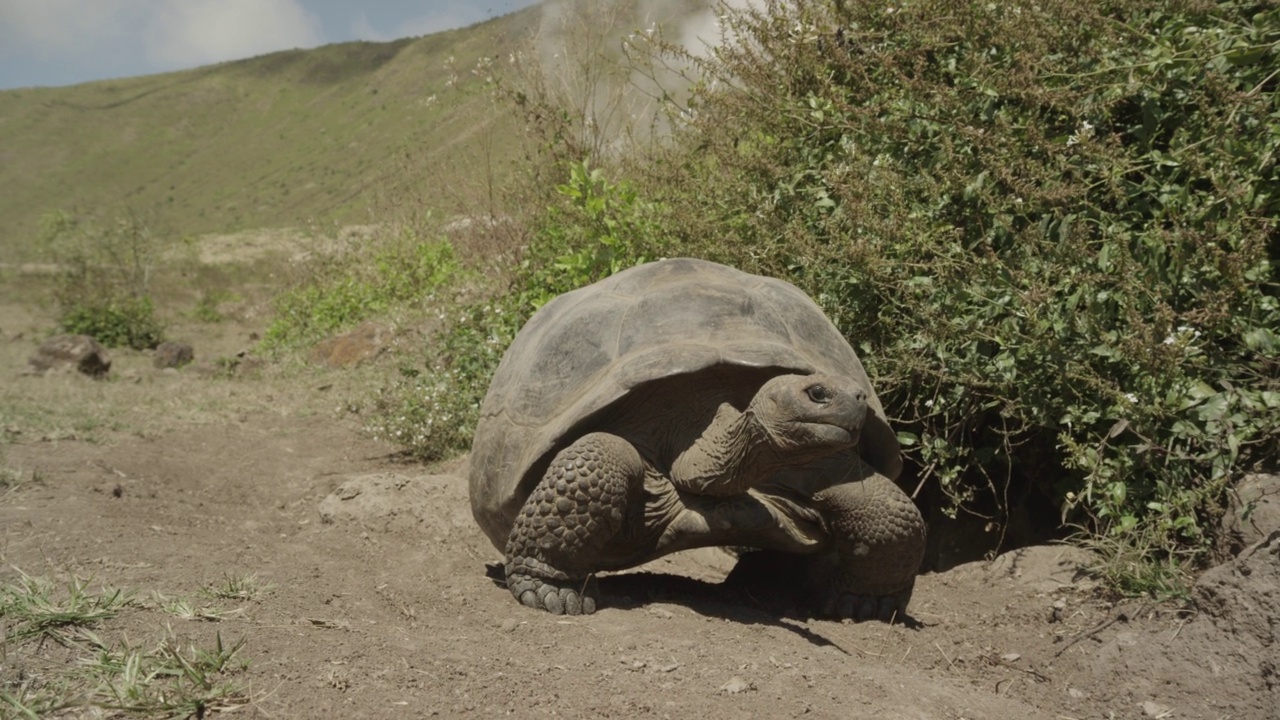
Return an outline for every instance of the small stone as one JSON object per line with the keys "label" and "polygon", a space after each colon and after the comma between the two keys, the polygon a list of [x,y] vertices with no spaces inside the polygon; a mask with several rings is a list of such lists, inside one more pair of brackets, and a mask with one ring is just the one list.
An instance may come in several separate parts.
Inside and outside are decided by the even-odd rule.
{"label": "small stone", "polygon": [[1165,706],[1160,705],[1152,701],[1144,701],[1140,706],[1144,714],[1148,717],[1159,719],[1168,718],[1172,716],[1172,710]]}
{"label": "small stone", "polygon": [[745,692],[755,689],[753,685],[738,677],[734,676],[720,688],[721,691],[731,695],[739,694]]}
{"label": "small stone", "polygon": [[1021,657],[1020,653],[1012,652],[1011,653],[1007,653],[1001,656],[1004,661],[1009,662],[1013,662],[1019,660]]}
{"label": "small stone", "polygon": [[1074,688],[1068,688],[1067,691],[1068,696],[1072,698],[1077,700],[1085,698],[1086,694],[1081,690],[1073,687]]}
{"label": "small stone", "polygon": [[52,370],[73,369],[91,377],[98,378],[104,377],[110,371],[111,361],[104,347],[91,336],[65,334],[52,337],[43,343],[28,361],[36,373],[44,373]]}
{"label": "small stone", "polygon": [[500,626],[501,631],[508,633],[513,632],[519,626],[519,622],[511,618],[503,620]]}
{"label": "small stone", "polygon": [[191,345],[184,343],[167,341],[159,344],[153,352],[153,363],[156,368],[163,369],[176,369],[191,363],[194,358],[194,351]]}
{"label": "small stone", "polygon": [[361,325],[348,333],[320,341],[312,349],[310,358],[313,363],[340,369],[351,368],[373,360],[383,354],[393,342],[394,334],[390,328],[376,323],[369,322]]}

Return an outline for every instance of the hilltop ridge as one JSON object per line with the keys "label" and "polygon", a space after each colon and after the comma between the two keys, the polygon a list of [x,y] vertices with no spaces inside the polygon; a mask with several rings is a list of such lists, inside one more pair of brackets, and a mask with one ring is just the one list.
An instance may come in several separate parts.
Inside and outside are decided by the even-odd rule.
{"label": "hilltop ridge", "polygon": [[446,203],[456,187],[431,190],[428,179],[452,178],[454,185],[503,171],[503,161],[514,155],[513,133],[501,131],[509,116],[495,112],[481,82],[470,73],[480,58],[497,56],[537,25],[537,6],[466,28],[388,42],[348,42],[307,50],[289,50],[185,71],[59,87],[0,91],[0,208],[0,262],[33,261],[41,216],[53,210],[114,213],[127,209],[143,214],[159,231],[185,234],[343,222],[364,222],[388,185],[415,186],[414,192]]}

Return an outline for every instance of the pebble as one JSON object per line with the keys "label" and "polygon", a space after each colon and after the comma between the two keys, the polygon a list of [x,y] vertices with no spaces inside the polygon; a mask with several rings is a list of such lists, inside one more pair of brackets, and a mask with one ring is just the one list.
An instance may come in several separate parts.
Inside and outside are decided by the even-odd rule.
{"label": "pebble", "polygon": [[509,618],[502,621],[500,626],[501,631],[509,633],[514,631],[518,627],[519,623],[516,619]]}
{"label": "pebble", "polygon": [[728,694],[739,694],[754,689],[754,687],[739,677],[734,676],[719,689]]}

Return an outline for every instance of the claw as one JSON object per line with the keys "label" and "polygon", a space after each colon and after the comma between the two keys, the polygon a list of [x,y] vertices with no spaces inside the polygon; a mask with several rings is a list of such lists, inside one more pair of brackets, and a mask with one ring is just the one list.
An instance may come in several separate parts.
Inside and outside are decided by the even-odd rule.
{"label": "claw", "polygon": [[857,598],[852,595],[845,595],[839,601],[839,607],[837,616],[842,619],[854,619],[857,605]]}
{"label": "claw", "polygon": [[859,605],[858,614],[858,621],[864,621],[869,620],[875,617],[878,603],[874,597],[865,597]]}
{"label": "claw", "polygon": [[855,593],[846,593],[827,599],[822,605],[822,614],[834,618],[859,622],[875,620],[891,623],[903,616],[906,604],[906,600],[900,594],[880,596]]}
{"label": "claw", "polygon": [[597,605],[594,595],[596,588],[593,582],[569,581],[563,585],[561,581],[552,581],[521,573],[510,573],[507,578],[508,586],[514,596],[524,605],[531,608],[544,610],[555,615],[576,615],[591,614],[595,612]]}

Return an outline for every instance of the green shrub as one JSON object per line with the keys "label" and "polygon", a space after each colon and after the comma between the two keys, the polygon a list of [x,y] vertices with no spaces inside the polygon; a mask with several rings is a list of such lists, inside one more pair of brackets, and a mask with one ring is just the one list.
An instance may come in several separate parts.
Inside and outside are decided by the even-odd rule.
{"label": "green shrub", "polygon": [[469,449],[481,402],[506,347],[533,312],[555,296],[596,281],[632,265],[643,262],[647,248],[658,247],[659,232],[652,219],[657,208],[641,201],[629,183],[610,183],[603,172],[580,162],[570,167],[566,182],[557,186],[557,201],[546,208],[508,291],[497,298],[466,305],[447,315],[449,322],[433,343],[427,366],[403,366],[399,380],[381,390],[371,403],[372,417],[367,427],[374,436],[401,444],[410,455],[431,462]]}
{"label": "green shrub", "polygon": [[[458,387],[460,430],[447,436],[460,450],[497,357],[529,312],[547,298],[649,257],[692,254],[793,281],[816,298],[861,354],[903,440],[915,481],[935,483],[954,504],[1003,525],[1028,497],[1044,497],[1109,558],[1105,577],[1121,592],[1178,593],[1188,569],[1204,557],[1225,490],[1239,474],[1279,455],[1280,337],[1278,206],[1280,8],[1251,2],[1045,1],[1030,5],[925,0],[907,3],[769,2],[757,11],[722,10],[726,41],[707,58],[669,47],[672,66],[695,66],[703,76],[687,103],[673,108],[669,141],[646,156],[627,158],[625,180],[603,185],[584,165],[535,223],[536,237],[509,293],[451,327],[443,370],[420,373],[427,387]],[[557,159],[576,146],[555,123],[547,123],[544,156]],[[417,445],[415,451],[428,457],[444,446]]]}
{"label": "green shrub", "polygon": [[461,269],[453,248],[447,240],[423,240],[418,232],[407,227],[396,232],[356,243],[340,252],[318,255],[303,269],[301,277],[294,287],[278,295],[274,302],[275,317],[264,336],[264,345],[270,349],[296,347],[317,341],[335,332],[399,306],[430,296],[456,279]]}
{"label": "green shrub", "polygon": [[730,13],[725,24],[739,38],[701,65],[708,78],[671,150],[644,166],[644,188],[671,212],[663,224],[680,234],[684,251],[790,279],[815,296],[863,355],[921,477],[935,480],[959,503],[993,507],[1002,522],[1012,496],[1041,492],[1117,557],[1138,546],[1152,566],[1129,590],[1171,588],[1181,568],[1203,555],[1222,494],[1234,476],[1280,451],[1280,306],[1277,302],[1277,193],[1279,9],[1250,3],[1043,2],[1030,6],[937,1],[909,3],[770,3],[760,12]]}
{"label": "green shrub", "polygon": [[163,340],[163,329],[156,318],[151,300],[145,297],[116,299],[106,304],[96,303],[92,305],[83,304],[65,309],[59,321],[60,330],[68,333],[88,335],[95,338],[106,347],[129,347],[135,349],[148,349],[157,347]]}
{"label": "green shrub", "polygon": [[163,326],[156,315],[150,293],[150,281],[155,265],[156,241],[149,229],[137,216],[127,213],[106,223],[64,212],[56,212],[46,216],[41,240],[47,254],[57,267],[55,297],[58,307],[58,324],[61,331],[92,336],[106,347],[155,348],[163,339]]}

